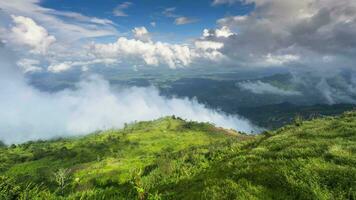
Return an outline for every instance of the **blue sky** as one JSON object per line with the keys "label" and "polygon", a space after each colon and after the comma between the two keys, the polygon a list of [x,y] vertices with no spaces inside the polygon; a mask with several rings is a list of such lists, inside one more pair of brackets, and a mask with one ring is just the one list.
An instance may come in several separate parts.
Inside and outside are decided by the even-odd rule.
{"label": "blue sky", "polygon": [[[189,39],[198,37],[202,34],[202,30],[206,28],[216,28],[216,20],[228,16],[245,15],[253,10],[253,5],[242,4],[238,2],[231,5],[227,4],[217,5],[212,5],[212,0],[179,0],[175,1],[159,0],[135,0],[129,1],[109,0],[92,0],[88,1],[76,0],[45,0],[41,2],[41,6],[61,11],[70,11],[80,13],[88,16],[109,19],[115,23],[119,32],[124,34],[130,32],[134,27],[145,26],[152,34],[154,39],[167,42],[183,42]],[[118,6],[130,1],[129,7],[121,10],[128,16],[115,16],[112,11]],[[175,19],[179,17],[186,17],[195,20],[195,22],[182,25],[175,25]],[[164,14],[164,10],[172,8],[171,17]],[[151,25],[152,22],[156,22],[156,26]]]}

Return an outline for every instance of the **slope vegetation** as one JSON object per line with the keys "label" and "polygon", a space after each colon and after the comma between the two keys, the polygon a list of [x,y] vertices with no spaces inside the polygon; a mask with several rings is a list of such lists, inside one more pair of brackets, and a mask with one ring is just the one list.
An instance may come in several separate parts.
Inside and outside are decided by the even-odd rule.
{"label": "slope vegetation", "polygon": [[24,144],[0,147],[0,199],[201,199],[356,199],[356,112],[348,112],[340,116],[323,118],[306,121],[297,120],[292,124],[272,132],[266,132],[257,136],[250,136],[230,130],[225,130],[206,123],[187,122],[176,117],[168,117],[153,121],[131,124],[120,130],[112,130],[93,134],[83,137],[31,142]]}

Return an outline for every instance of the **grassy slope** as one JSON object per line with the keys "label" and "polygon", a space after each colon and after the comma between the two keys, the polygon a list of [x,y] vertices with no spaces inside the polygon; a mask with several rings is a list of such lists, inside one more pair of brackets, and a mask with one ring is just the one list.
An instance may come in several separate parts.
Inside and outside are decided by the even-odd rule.
{"label": "grassy slope", "polygon": [[[215,162],[207,169],[193,177],[188,181],[179,183],[172,187],[176,191],[181,191],[176,194],[183,198],[188,197],[192,199],[203,196],[209,199],[330,199],[356,199],[356,113],[346,113],[340,117],[320,119],[304,122],[298,126],[287,126],[276,131],[267,133],[246,144],[235,143],[223,151],[222,158]],[[197,196],[188,196],[192,194]]]}
{"label": "grassy slope", "polygon": [[[151,122],[143,122],[128,126],[123,130],[110,131],[81,138],[67,139],[48,142],[29,143],[10,148],[0,148],[0,173],[6,186],[0,184],[0,193],[21,196],[35,193],[39,199],[59,199],[62,195],[67,199],[182,199],[356,199],[356,113],[350,112],[338,117],[332,117],[297,123],[272,132],[267,132],[259,136],[251,137],[216,128],[208,124],[185,122],[179,119],[165,118]],[[70,169],[70,179],[63,195],[58,191],[58,187],[53,181],[53,173],[60,168]],[[31,187],[26,188],[27,182],[32,182]],[[42,183],[42,186],[33,187]]]}
{"label": "grassy slope", "polygon": [[71,170],[71,186],[67,192],[91,190],[99,187],[116,186],[120,184],[125,184],[123,193],[135,188],[126,185],[132,178],[136,170],[144,169],[157,161],[163,154],[171,154],[192,148],[197,148],[223,142],[229,139],[250,138],[247,136],[226,136],[233,132],[216,128],[210,124],[187,122],[179,119],[167,118],[163,118],[152,122],[140,122],[135,124],[129,125],[123,130],[112,130],[79,138],[61,139],[53,141],[48,141],[30,142],[16,146],[12,146],[8,148],[0,148],[0,174],[13,178],[16,183],[23,183],[28,182],[46,185],[46,190],[55,191],[57,187],[54,183],[53,173],[58,169],[64,168]]}

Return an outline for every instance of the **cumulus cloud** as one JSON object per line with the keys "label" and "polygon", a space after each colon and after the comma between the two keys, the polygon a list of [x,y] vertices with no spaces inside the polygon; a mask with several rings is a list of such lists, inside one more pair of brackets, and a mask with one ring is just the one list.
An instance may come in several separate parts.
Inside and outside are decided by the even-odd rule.
{"label": "cumulus cloud", "polygon": [[0,48],[0,58],[1,63],[0,74],[0,108],[2,112],[0,114],[0,139],[7,143],[16,143],[31,140],[86,134],[100,129],[119,128],[123,127],[124,123],[143,120],[149,120],[169,115],[175,115],[186,119],[210,122],[222,127],[231,128],[247,132],[258,130],[246,120],[234,115],[226,115],[218,111],[212,110],[194,100],[162,97],[155,88],[139,88],[135,87],[120,89],[111,88],[108,82],[96,76],[89,77],[76,85],[76,88],[72,90],[65,90],[54,93],[48,93],[42,92],[28,85],[22,76],[14,66],[14,63],[10,60],[11,56],[8,51]]}
{"label": "cumulus cloud", "polygon": [[124,2],[120,4],[115,8],[114,7],[113,13],[115,16],[122,17],[126,17],[129,15],[124,11],[127,9],[131,6],[132,6],[132,3],[130,2]]}
{"label": "cumulus cloud", "polygon": [[115,43],[101,44],[103,43],[93,43],[90,47],[90,53],[99,58],[108,58],[128,61],[131,59],[136,65],[139,60],[144,61],[144,64],[153,66],[166,65],[172,68],[187,66],[200,59],[214,61],[224,59],[224,56],[217,50],[220,45],[216,42],[204,43],[200,42],[196,43],[197,48],[194,48],[187,45],[169,44],[170,43],[154,42],[150,41],[146,42],[134,39],[128,39],[124,37],[120,37]]}
{"label": "cumulus cloud", "polygon": [[57,73],[69,70],[72,66],[70,62],[63,62],[65,63],[53,64],[48,67],[48,71],[55,73]]}
{"label": "cumulus cloud", "polygon": [[[224,47],[218,50],[231,60],[234,65],[249,67],[261,66],[266,67],[284,67],[294,73],[294,85],[303,88],[303,92],[307,93],[320,102],[332,104],[337,103],[355,103],[355,86],[353,82],[355,64],[356,48],[356,2],[352,0],[341,0],[337,1],[329,0],[300,0],[296,1],[274,0],[214,0],[213,5],[241,3],[246,4],[253,4],[254,8],[252,12],[245,15],[230,16],[219,19],[217,22],[220,27],[227,27],[237,33],[224,38],[212,34],[212,30],[204,32],[204,40],[224,43]],[[261,93],[258,88],[272,88],[260,83],[248,83],[246,89]]]}
{"label": "cumulus cloud", "polygon": [[[80,67],[84,70],[90,70],[89,66],[97,64],[106,65],[111,65],[119,62],[139,66],[147,65],[152,66],[165,65],[172,68],[199,65],[203,66],[207,62],[219,66],[236,66],[253,67],[258,66],[269,67],[288,67],[292,70],[301,71],[314,68],[345,69],[354,68],[356,49],[356,3],[351,0],[326,0],[322,1],[314,0],[287,1],[283,0],[216,0],[212,3],[217,6],[221,4],[232,4],[238,1],[247,4],[254,4],[254,11],[242,16],[228,16],[217,21],[218,28],[203,30],[203,35],[187,44],[173,44],[152,41],[150,34],[145,27],[138,27],[133,30],[134,39],[120,37],[117,41],[110,43],[102,43],[84,44],[88,38],[105,36],[118,34],[115,25],[111,20],[87,16],[75,12],[61,11],[42,7],[39,0],[17,0],[15,1],[0,1],[1,12],[0,19],[0,29],[1,45],[9,42],[8,37],[17,37],[23,39],[12,39],[26,46],[31,50],[21,52],[27,60],[23,59],[17,63],[25,73],[40,71],[43,63],[48,65],[47,72],[59,73],[70,70],[76,67]],[[320,85],[312,89],[329,91],[322,96],[330,96],[330,102],[340,102],[337,96],[348,102],[352,96],[340,91],[347,91],[351,95],[354,88],[351,82],[344,81],[345,85],[341,87],[335,87],[327,81],[323,82],[311,82],[311,86]],[[167,8],[162,13],[173,20],[184,17],[175,13],[177,8]],[[118,5],[124,11],[132,4],[126,3]],[[12,21],[11,14],[18,18],[24,16],[18,23]],[[326,73],[322,71],[312,71],[311,73]],[[77,47],[73,41],[81,41]],[[33,54],[27,56],[28,51]]]}
{"label": "cumulus cloud", "polygon": [[[40,0],[17,0],[13,1],[0,1],[0,7],[1,11],[0,18],[0,32],[1,44],[5,44],[13,47],[22,58],[32,60],[30,61],[18,62],[24,73],[37,72],[48,64],[53,65],[57,65],[61,63],[70,63],[74,62],[79,63],[96,63],[100,60],[104,61],[103,66],[108,59],[98,59],[88,56],[85,47],[88,40],[97,37],[110,36],[118,34],[115,23],[108,19],[87,16],[76,12],[51,9],[42,6]],[[89,67],[82,65],[83,69]],[[34,60],[38,60],[38,65]],[[64,67],[68,70],[72,68]]]}
{"label": "cumulus cloud", "polygon": [[99,59],[116,59],[118,63],[122,61],[129,62],[134,65],[141,65],[142,63],[146,65],[153,66],[165,65],[171,68],[191,66],[195,62],[216,62],[228,59],[220,51],[223,47],[225,43],[214,41],[205,40],[211,35],[218,37],[228,37],[234,34],[226,26],[216,30],[206,30],[203,37],[194,41],[194,43],[190,45],[186,44],[174,44],[159,42],[153,42],[151,39],[151,35],[145,27],[137,27],[132,30],[133,35],[135,39],[129,39],[125,37],[119,37],[117,41],[113,43],[92,43],[89,47],[89,54],[90,54]]}
{"label": "cumulus cloud", "polygon": [[[297,55],[304,58],[298,60],[298,63],[311,67],[314,66],[320,67],[324,64],[320,58],[324,56],[332,56],[350,60],[354,60],[356,52],[356,39],[354,36],[356,33],[356,3],[352,0],[342,0],[338,1],[328,0],[323,1],[313,0],[287,1],[281,0],[244,0],[239,2],[247,4],[254,4],[255,8],[253,12],[243,16],[228,16],[217,21],[220,26],[226,26],[237,30],[238,34],[230,37],[226,40],[222,52],[234,60],[250,66],[265,61],[264,65],[271,65],[280,63],[279,61],[267,63],[272,59],[265,59],[266,55],[282,55],[285,57],[289,55]],[[230,4],[239,1],[229,0],[214,0],[215,4],[229,3]],[[335,62],[329,65],[346,65],[346,62]]]}
{"label": "cumulus cloud", "polygon": [[146,28],[142,26],[143,27],[135,27],[132,31],[134,35],[134,39],[135,38],[144,42],[148,42],[151,41],[151,37],[150,34]]}
{"label": "cumulus cloud", "polygon": [[[131,57],[135,55],[144,60],[144,64],[156,66],[162,63],[171,67],[192,65],[192,61],[208,59],[215,62],[227,59],[231,62],[224,63],[220,62],[214,64],[251,67],[258,66],[284,66],[315,67],[335,67],[342,66],[353,67],[356,50],[356,40],[354,36],[356,32],[356,3],[352,0],[328,0],[322,1],[314,0],[287,1],[283,0],[216,0],[212,3],[217,6],[221,4],[232,4],[237,2],[254,5],[254,10],[246,15],[230,16],[222,18],[217,21],[218,28],[203,30],[203,36],[192,40],[189,45],[179,44],[179,46],[187,46],[191,52],[185,51],[185,57],[191,59],[171,59],[170,51],[164,51],[168,54],[163,57],[161,48],[155,48],[157,52],[152,53],[152,45],[148,44],[151,39],[146,28],[139,27],[133,31],[136,40],[143,41],[148,52],[144,53],[140,51],[141,55],[131,53],[125,54]],[[61,63],[70,55],[75,58],[83,57],[83,60],[89,60],[84,51],[72,48],[72,41],[85,38],[112,35],[117,34],[116,28],[111,20],[86,16],[76,12],[60,11],[41,7],[38,0],[19,0],[15,1],[1,1],[0,6],[4,13],[26,16],[31,18],[38,24],[46,28],[51,34],[56,36],[57,41],[68,41],[67,46],[63,45],[60,52],[56,46],[56,51],[51,54],[51,62]],[[163,9],[162,14],[182,24],[189,22],[191,18],[177,14],[175,7]],[[203,52],[202,48],[214,43],[223,43],[222,47],[213,51]],[[131,2],[125,2],[117,6],[120,15],[126,15],[125,10],[131,6]],[[153,42],[153,46],[165,43]],[[177,64],[176,60],[181,61],[189,61]],[[1,20],[6,22],[6,18],[1,16]],[[197,43],[199,48],[193,49]],[[203,53],[199,56],[196,52]],[[208,58],[213,53],[212,59]],[[161,56],[151,56],[152,54]]]}
{"label": "cumulus cloud", "polygon": [[203,37],[208,39],[211,38],[219,38],[224,37],[222,38],[227,38],[235,34],[230,30],[230,28],[226,26],[223,26],[219,29],[220,28],[216,29],[209,29],[211,30],[205,29],[203,31]]}
{"label": "cumulus cloud", "polygon": [[54,43],[57,39],[53,36],[48,34],[47,30],[43,27],[39,25],[34,21],[30,18],[25,17],[21,16],[16,16],[12,15],[12,19],[15,24],[11,29],[11,33],[10,37],[12,42],[17,43],[22,45],[23,44],[31,48],[31,52],[39,54],[45,54],[50,45]]}
{"label": "cumulus cloud", "polygon": [[238,83],[238,85],[241,89],[249,91],[256,94],[272,94],[286,96],[301,95],[301,93],[297,91],[281,89],[281,88],[271,85],[271,84],[260,81],[254,81],[256,82],[249,81],[246,81]]}
{"label": "cumulus cloud", "polygon": [[132,57],[135,59],[139,58],[139,59],[143,60],[145,64],[150,65],[157,66],[160,64],[168,65],[169,67],[174,68],[178,66],[186,66],[191,63],[191,51],[187,46],[183,45],[172,45],[165,43],[159,42],[155,43],[151,42],[145,42],[138,40],[132,39],[128,39],[124,37],[120,37],[115,43],[103,44],[93,44],[91,47],[91,52],[99,57],[106,58],[127,58]]}

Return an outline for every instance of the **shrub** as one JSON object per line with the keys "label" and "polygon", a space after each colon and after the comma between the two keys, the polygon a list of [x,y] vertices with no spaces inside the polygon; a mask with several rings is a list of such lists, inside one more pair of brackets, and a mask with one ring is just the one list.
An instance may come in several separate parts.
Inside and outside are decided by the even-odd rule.
{"label": "shrub", "polygon": [[14,200],[19,198],[21,193],[21,188],[18,184],[17,186],[16,182],[11,178],[3,176],[0,176],[0,199],[7,200]]}
{"label": "shrub", "polygon": [[303,117],[299,114],[297,114],[294,118],[294,123],[297,127],[298,126],[302,125],[303,121]]}
{"label": "shrub", "polygon": [[61,195],[64,195],[65,190],[70,183],[70,171],[69,169],[65,169],[61,168],[62,169],[58,169],[54,174],[54,180],[58,187],[58,191],[59,191]]}

